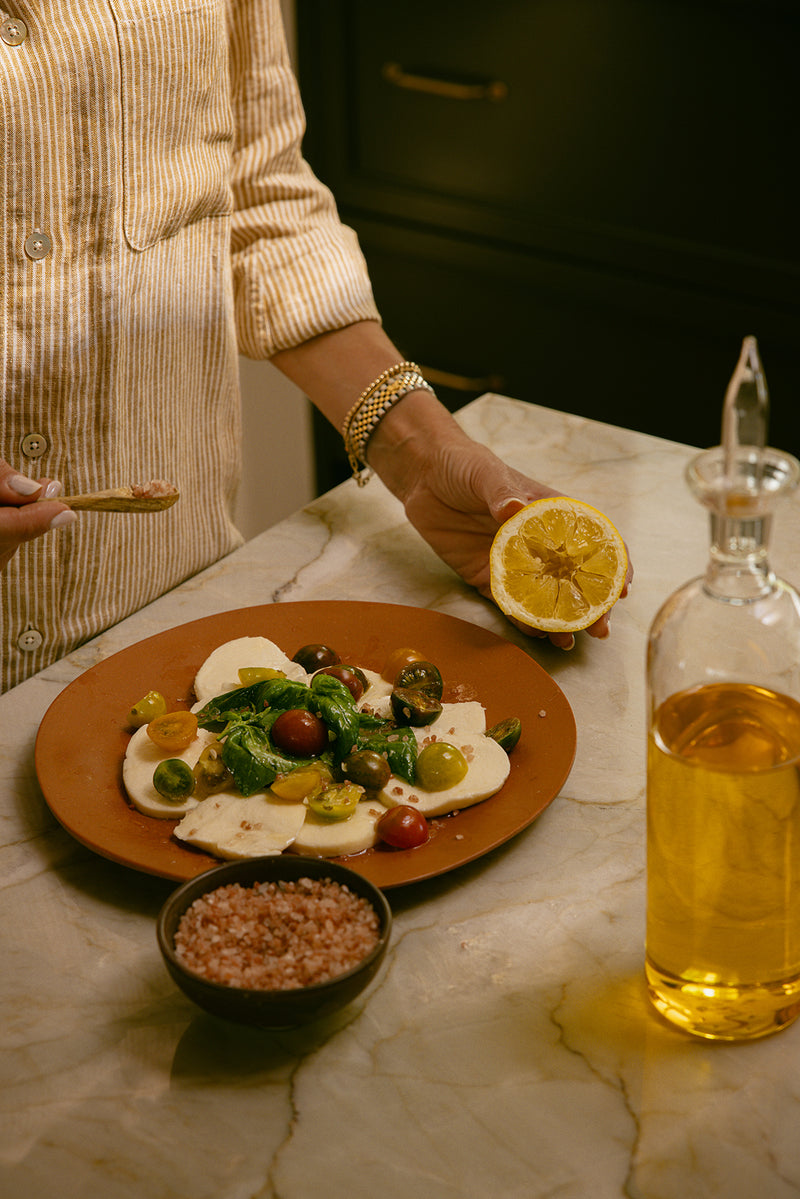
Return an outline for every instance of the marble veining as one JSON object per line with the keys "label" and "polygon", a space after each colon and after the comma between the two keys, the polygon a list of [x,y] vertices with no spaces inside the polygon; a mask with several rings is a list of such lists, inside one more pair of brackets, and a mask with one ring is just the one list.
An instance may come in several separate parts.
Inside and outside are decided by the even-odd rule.
{"label": "marble veining", "polygon": [[[662,1024],[650,1011],[643,993],[644,873],[644,652],[648,626],[663,598],[705,564],[706,520],[681,481],[693,449],[492,395],[461,412],[463,425],[518,467],[606,510],[627,539],[637,573],[629,598],[619,605],[606,643],[582,639],[570,654],[521,637],[490,604],[461,584],[404,523],[400,508],[376,480],[364,492],[347,482],[0,699],[0,926],[4,956],[0,987],[0,1195],[9,1199],[318,1199],[484,1199],[620,1199],[786,1199],[800,1194],[800,1025],[759,1043],[737,1047],[698,1044]],[[365,599],[430,607],[482,625],[518,644],[556,678],[573,707],[579,732],[575,765],[562,793],[529,829],[486,857],[443,877],[390,893],[396,932],[385,967],[364,997],[337,1017],[303,1030],[269,1034],[225,1024],[199,1012],[172,986],[157,952],[153,922],[171,884],[112,864],[76,844],[48,813],[36,781],[32,755],[36,729],[49,704],[67,683],[102,658],[163,629],[230,607],[308,599]],[[797,500],[787,502],[776,519],[772,563],[788,575],[800,556]]]}

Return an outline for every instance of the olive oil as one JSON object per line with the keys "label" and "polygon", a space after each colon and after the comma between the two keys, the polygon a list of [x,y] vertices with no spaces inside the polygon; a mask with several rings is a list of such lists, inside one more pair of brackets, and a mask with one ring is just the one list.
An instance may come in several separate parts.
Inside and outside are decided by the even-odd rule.
{"label": "olive oil", "polygon": [[686,482],[709,516],[709,551],[705,571],[673,592],[657,612],[650,629],[647,650],[648,761],[648,897],[646,974],[650,1000],[660,1013],[682,1029],[699,1037],[736,1041],[776,1032],[800,1015],[800,592],[769,567],[768,545],[775,505],[800,485],[800,460],[767,445],[768,393],[755,338],[747,337],[724,398],[721,445],[701,452],[686,467]]}
{"label": "olive oil", "polygon": [[740,1040],[779,1030],[800,1014],[800,703],[765,687],[731,682],[699,685],[669,697],[655,710],[648,746],[648,897],[646,974],[651,1001],[663,1015],[689,1032],[709,1038]]}

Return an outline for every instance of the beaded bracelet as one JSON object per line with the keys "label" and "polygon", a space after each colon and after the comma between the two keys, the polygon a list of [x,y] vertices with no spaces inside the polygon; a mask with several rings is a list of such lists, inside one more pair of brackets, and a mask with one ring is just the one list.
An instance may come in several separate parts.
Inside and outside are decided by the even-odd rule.
{"label": "beaded bracelet", "polygon": [[366,467],[366,447],[375,429],[392,406],[412,391],[425,390],[433,393],[433,388],[425,381],[418,366],[412,362],[404,361],[394,365],[383,372],[364,390],[346,416],[342,430],[342,435],[353,475],[359,486],[364,486],[371,474]]}

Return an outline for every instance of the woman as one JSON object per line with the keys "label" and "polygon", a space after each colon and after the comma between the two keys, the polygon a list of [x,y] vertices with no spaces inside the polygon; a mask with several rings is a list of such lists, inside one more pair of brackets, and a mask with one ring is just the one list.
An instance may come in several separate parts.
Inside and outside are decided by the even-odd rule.
{"label": "woman", "polygon": [[[441,557],[469,582],[488,595],[488,547],[498,524],[524,502],[554,492],[512,470],[465,434],[383,332],[356,237],[338,219],[333,199],[301,158],[303,116],[285,44],[278,0],[89,0],[50,22],[13,14],[4,21],[0,77],[10,186],[0,219],[0,238],[9,251],[0,310],[0,360],[4,374],[0,464],[0,541],[3,689],[13,685],[225,554],[241,542],[230,516],[239,472],[238,354],[271,359],[344,434],[357,471],[367,463],[403,503],[409,520]],[[179,505],[155,519],[77,519],[56,497],[60,479],[70,494],[151,479],[166,478],[204,503]],[[607,617],[589,631],[605,637]],[[573,638],[554,635],[554,643],[569,646]]]}

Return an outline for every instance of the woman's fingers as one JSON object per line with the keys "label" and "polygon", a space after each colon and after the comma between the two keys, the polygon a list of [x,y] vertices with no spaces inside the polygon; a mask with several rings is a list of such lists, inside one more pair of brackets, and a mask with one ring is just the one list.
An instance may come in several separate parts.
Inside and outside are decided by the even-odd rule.
{"label": "woman's fingers", "polygon": [[21,473],[4,461],[0,459],[0,504],[8,504],[16,506],[32,502],[40,498],[55,499],[63,490],[62,484],[57,480],[46,478],[34,479]]}
{"label": "woman's fingers", "polygon": [[77,519],[76,514],[56,499],[63,489],[59,481],[46,478],[35,480],[18,472],[4,462],[0,462],[0,570],[8,562],[20,545],[73,522]]}

